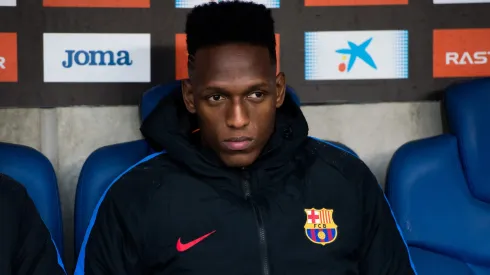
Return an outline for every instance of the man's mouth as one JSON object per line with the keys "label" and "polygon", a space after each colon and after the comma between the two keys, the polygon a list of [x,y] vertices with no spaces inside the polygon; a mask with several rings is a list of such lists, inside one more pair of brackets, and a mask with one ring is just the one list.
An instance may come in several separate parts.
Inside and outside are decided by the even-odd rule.
{"label": "man's mouth", "polygon": [[223,142],[224,146],[228,149],[232,151],[241,151],[245,150],[250,147],[254,140],[250,137],[240,136],[242,137],[235,137],[227,139]]}

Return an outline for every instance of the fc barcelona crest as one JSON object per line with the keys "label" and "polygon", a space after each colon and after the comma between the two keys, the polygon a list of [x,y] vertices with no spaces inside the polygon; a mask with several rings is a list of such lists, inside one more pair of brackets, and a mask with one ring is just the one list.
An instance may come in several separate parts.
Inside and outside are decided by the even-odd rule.
{"label": "fc barcelona crest", "polygon": [[324,208],[319,210],[314,208],[310,209],[305,209],[306,217],[307,219],[304,227],[305,229],[305,233],[309,240],[316,244],[325,245],[333,242],[336,240],[338,233],[337,226],[333,219],[333,210]]}

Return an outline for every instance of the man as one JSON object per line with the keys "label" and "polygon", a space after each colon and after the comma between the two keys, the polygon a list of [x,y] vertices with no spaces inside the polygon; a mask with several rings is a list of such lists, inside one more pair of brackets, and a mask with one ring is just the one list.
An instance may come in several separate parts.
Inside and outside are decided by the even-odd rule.
{"label": "man", "polygon": [[148,274],[296,274],[340,274],[397,275],[414,274],[406,247],[382,192],[370,170],[358,159],[340,149],[308,137],[308,125],[300,109],[286,92],[284,73],[276,74],[275,32],[271,12],[262,5],[239,2],[220,2],[197,6],[188,16],[186,26],[190,79],[183,82],[182,88],[163,99],[142,125],[141,132],[156,151],[167,150],[149,157],[119,178],[106,192],[95,212],[80,253],[76,274],[98,275],[107,274],[129,275]]}
{"label": "man", "polygon": [[0,174],[0,274],[5,275],[58,275],[65,274],[63,265],[51,237],[50,233],[41,219],[33,202],[22,185],[6,175]]}

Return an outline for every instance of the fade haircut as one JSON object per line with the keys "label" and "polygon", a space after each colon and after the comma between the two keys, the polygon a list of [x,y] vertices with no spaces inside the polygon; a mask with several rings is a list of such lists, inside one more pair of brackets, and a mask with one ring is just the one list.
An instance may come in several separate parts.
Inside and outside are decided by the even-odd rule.
{"label": "fade haircut", "polygon": [[272,65],[276,65],[276,47],[274,23],[270,9],[268,9],[263,5],[250,2],[238,1],[211,2],[194,7],[187,17],[185,32],[187,37],[188,62],[189,75],[193,67],[194,58],[197,51],[203,48],[228,44],[239,43],[243,43],[256,46],[261,46],[268,49]]}

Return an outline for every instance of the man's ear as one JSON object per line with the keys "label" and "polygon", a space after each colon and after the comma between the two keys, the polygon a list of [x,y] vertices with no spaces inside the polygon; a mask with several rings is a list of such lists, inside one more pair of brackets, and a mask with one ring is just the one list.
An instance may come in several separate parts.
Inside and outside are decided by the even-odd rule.
{"label": "man's ear", "polygon": [[196,110],[194,102],[194,98],[192,90],[192,86],[190,80],[186,79],[181,81],[181,87],[183,99],[186,106],[186,108],[189,112],[193,114],[196,113]]}
{"label": "man's ear", "polygon": [[283,72],[280,72],[276,77],[276,108],[277,108],[281,107],[283,103],[285,98],[286,88],[285,80],[285,76]]}

